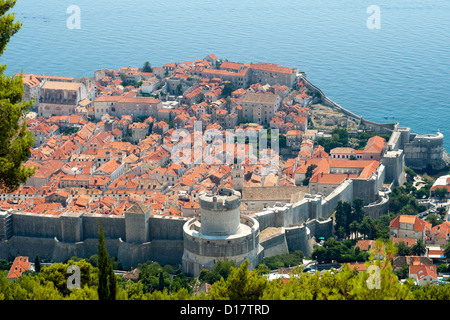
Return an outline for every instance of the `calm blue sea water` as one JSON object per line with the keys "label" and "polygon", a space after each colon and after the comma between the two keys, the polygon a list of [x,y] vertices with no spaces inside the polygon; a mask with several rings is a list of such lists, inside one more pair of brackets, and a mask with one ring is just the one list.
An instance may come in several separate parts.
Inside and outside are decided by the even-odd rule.
{"label": "calm blue sea water", "polygon": [[[95,69],[128,66],[141,66],[147,59],[154,66],[161,66],[167,62],[191,61],[214,52],[218,57],[241,62],[271,62],[286,66],[299,68],[332,99],[344,107],[373,121],[386,122],[385,116],[393,117],[403,126],[409,126],[416,133],[435,133],[438,129],[446,135],[445,147],[450,151],[450,43],[449,39],[450,21],[450,0],[346,0],[336,1],[314,0],[292,1],[283,0],[273,1],[239,0],[217,1],[205,0],[127,1],[47,0],[39,2],[32,0],[19,0],[14,10],[18,19],[23,21],[23,28],[11,40],[4,55],[0,59],[0,63],[7,64],[10,75],[21,70],[28,73],[75,76],[92,76]],[[366,10],[372,4],[380,7],[380,30],[370,30],[365,24],[370,15]],[[67,29],[66,22],[70,15],[65,11],[72,5],[80,7],[81,29]]]}

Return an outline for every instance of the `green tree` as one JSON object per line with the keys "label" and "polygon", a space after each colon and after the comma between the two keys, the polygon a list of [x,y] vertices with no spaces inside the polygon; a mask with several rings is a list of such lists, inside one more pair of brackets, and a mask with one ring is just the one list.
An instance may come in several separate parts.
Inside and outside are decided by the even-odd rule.
{"label": "green tree", "polygon": [[223,278],[219,281],[213,284],[210,291],[212,299],[217,300],[258,300],[263,294],[265,288],[266,288],[268,281],[265,277],[263,277],[259,269],[250,271],[248,270],[249,262],[247,259],[237,268],[233,268],[226,282]]}
{"label": "green tree", "polygon": [[441,200],[442,200],[446,197],[448,193],[448,189],[444,187],[440,188],[436,188],[434,191],[434,196],[440,199]]}
{"label": "green tree", "polygon": [[407,167],[405,167],[404,170],[406,174],[407,180],[409,182],[415,181],[414,180],[414,179],[417,175],[414,170],[411,169]]}
{"label": "green tree", "polygon": [[330,261],[327,248],[326,248],[322,246],[317,246],[319,247],[314,248],[313,253],[312,251],[311,257],[317,261],[319,263],[326,263],[330,262]]}
{"label": "green tree", "polygon": [[[18,75],[17,77],[5,75],[6,65],[0,65],[0,174],[0,190],[7,192],[12,192],[34,174],[36,168],[27,168],[22,165],[31,154],[30,150],[34,143],[33,133],[27,130],[27,124],[24,117],[33,101],[23,101],[23,94],[24,90],[22,76]],[[16,5],[16,0],[2,0],[0,3],[0,56],[4,53],[7,44],[12,36],[18,32],[22,25],[20,22],[16,22],[14,13],[6,13]]]}
{"label": "green tree", "polygon": [[416,244],[411,247],[411,251],[414,255],[418,255],[418,256],[422,255],[426,253],[426,247],[422,240],[418,239],[420,240],[417,240]]}
{"label": "green tree", "polygon": [[230,94],[235,90],[234,86],[231,82],[227,81],[227,83],[226,81],[222,90],[222,96],[226,98],[232,95]]}
{"label": "green tree", "polygon": [[365,216],[360,224],[360,226],[359,231],[364,235],[365,239],[371,239],[375,238],[376,231],[374,221],[373,223],[373,219],[368,216],[366,218]]}
{"label": "green tree", "polygon": [[202,279],[206,282],[210,284],[212,284],[218,281],[222,278],[225,280],[227,280],[233,268],[237,267],[235,261],[226,259],[219,259],[214,265],[211,271],[207,271],[203,273],[203,275]]}
{"label": "green tree", "polygon": [[428,215],[425,219],[425,221],[426,221],[432,224],[432,228],[433,227],[442,223],[442,221],[440,221],[438,216],[434,214],[432,214]]}
{"label": "green tree", "polygon": [[336,207],[335,212],[335,230],[338,235],[339,238],[343,238],[345,235],[345,227],[347,222],[347,218],[345,212],[344,213],[343,201],[339,200]]}
{"label": "green tree", "polygon": [[445,245],[444,250],[444,255],[445,255],[447,262],[450,258],[450,242],[449,242]]}
{"label": "green tree", "polygon": [[102,225],[99,222],[99,229],[98,233],[99,237],[98,252],[98,279],[98,296],[100,300],[116,300],[116,289],[117,281],[112,267],[112,263],[105,245],[105,238]]}
{"label": "green tree", "polygon": [[365,214],[363,209],[364,207],[364,200],[360,198],[355,198],[352,203],[353,208],[351,220],[360,223],[363,219]]}
{"label": "green tree", "polygon": [[143,68],[142,69],[143,72],[153,72],[153,70],[149,61],[146,61],[144,64]]}
{"label": "green tree", "polygon": [[409,273],[409,267],[407,263],[403,264],[400,270],[396,272],[397,277],[400,279],[406,279],[408,277]]}
{"label": "green tree", "polygon": [[90,257],[89,257],[87,261],[94,267],[98,267],[98,254],[95,254]]}
{"label": "green tree", "polygon": [[17,281],[14,286],[15,290],[14,300],[60,300],[64,298],[60,291],[56,288],[52,282],[48,282],[42,283],[38,276],[28,275],[22,275]]}
{"label": "green tree", "polygon": [[343,202],[343,210],[346,218],[344,227],[345,229],[345,236],[346,238],[349,236],[350,232],[350,224],[352,221],[352,207],[350,203],[348,202]]}
{"label": "green tree", "polygon": [[158,289],[159,291],[163,291],[165,286],[164,276],[164,272],[161,270],[159,274],[159,278]]}
{"label": "green tree", "polygon": [[11,266],[12,266],[12,262],[8,262],[8,261],[4,259],[0,259],[0,271],[5,270],[7,271],[10,270]]}
{"label": "green tree", "polygon": [[41,268],[41,266],[40,259],[38,255],[36,255],[34,263],[35,263],[35,272],[40,272]]}
{"label": "green tree", "polygon": [[431,285],[421,286],[412,291],[414,300],[450,300],[450,284],[446,283],[448,284]]}
{"label": "green tree", "polygon": [[412,286],[412,282],[408,281],[404,284],[398,283],[398,278],[392,271],[392,267],[390,263],[390,245],[386,244],[381,254],[386,257],[382,260],[376,259],[371,255],[369,260],[365,265],[379,270],[379,286],[375,287],[369,286],[371,274],[368,272],[359,272],[352,268],[347,264],[343,265],[338,273],[332,272],[310,274],[301,272],[301,269],[295,270],[289,280],[286,284],[280,279],[269,282],[263,293],[262,299],[284,299],[293,300],[297,299],[308,300],[404,300],[412,298],[411,290]]}
{"label": "green tree", "polygon": [[145,293],[151,293],[155,290],[159,290],[160,283],[160,279],[161,271],[163,271],[163,273],[165,284],[168,284],[169,280],[166,279],[169,277],[166,271],[165,273],[163,268],[159,263],[152,261],[148,261],[142,264],[138,264],[139,274],[139,280],[142,281]]}
{"label": "green tree", "polygon": [[71,290],[67,287],[67,281],[70,275],[67,271],[69,266],[72,265],[79,267],[80,271],[80,283],[81,287],[88,286],[93,286],[96,281],[96,275],[91,265],[83,259],[76,261],[70,260],[66,263],[54,263],[49,266],[43,267],[42,268],[38,275],[41,282],[46,285],[50,282],[63,296],[67,296],[71,294]]}
{"label": "green tree", "polygon": [[411,248],[410,248],[402,241],[395,244],[395,245],[397,248],[397,255],[400,256],[406,256],[411,255]]}
{"label": "green tree", "polygon": [[303,262],[303,252],[301,251],[297,251],[286,254],[281,254],[269,257],[264,258],[262,262],[262,264],[268,268],[269,270],[273,270],[278,268],[287,267],[293,267],[299,265]]}
{"label": "green tree", "polygon": [[174,292],[184,289],[188,290],[188,293],[192,293],[192,288],[189,282],[189,280],[185,274],[180,272],[179,274],[175,275],[171,284],[171,291]]}
{"label": "green tree", "polygon": [[176,88],[177,95],[179,96],[183,95],[182,85],[183,84],[179,83]]}
{"label": "green tree", "polygon": [[280,150],[282,148],[286,148],[287,144],[287,140],[286,135],[282,134],[279,134],[278,137],[279,146]]}
{"label": "green tree", "polygon": [[312,176],[314,171],[317,166],[318,165],[312,164],[308,166],[306,171],[304,181],[303,179],[303,184],[304,186],[308,186],[309,185],[309,181]]}
{"label": "green tree", "polygon": [[357,239],[357,231],[358,231],[360,227],[359,223],[355,220],[351,222],[350,225],[349,224],[351,234],[355,235],[354,236],[354,239]]}
{"label": "green tree", "polygon": [[429,186],[425,187],[422,187],[414,192],[414,196],[418,199],[422,199],[428,197],[429,193]]}
{"label": "green tree", "polygon": [[324,150],[328,153],[329,153],[331,149],[338,147],[348,147],[349,145],[349,138],[347,129],[338,127],[336,127],[332,130],[331,134],[331,138],[319,138],[317,141],[318,144],[324,147]]}

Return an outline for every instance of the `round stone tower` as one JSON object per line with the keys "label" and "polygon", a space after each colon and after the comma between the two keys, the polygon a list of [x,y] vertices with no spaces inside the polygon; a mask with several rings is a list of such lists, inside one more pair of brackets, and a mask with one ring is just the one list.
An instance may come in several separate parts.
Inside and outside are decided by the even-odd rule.
{"label": "round stone tower", "polygon": [[253,218],[246,216],[240,216],[240,212],[239,208],[241,201],[241,197],[239,192],[235,190],[221,188],[217,194],[212,194],[202,193],[199,197],[199,202],[201,209],[201,215],[200,219],[194,218],[186,222],[183,228],[184,234],[184,251],[182,261],[183,272],[197,277],[202,269],[211,269],[219,259],[223,259],[234,260],[238,266],[248,258],[251,268],[255,267],[261,260],[263,247],[259,245],[259,223]]}
{"label": "round stone tower", "polygon": [[240,227],[240,212],[239,208],[241,201],[239,192],[229,189],[221,189],[218,195],[206,194],[201,194],[199,197],[199,204],[201,208],[201,233],[207,235],[229,235],[237,233]]}

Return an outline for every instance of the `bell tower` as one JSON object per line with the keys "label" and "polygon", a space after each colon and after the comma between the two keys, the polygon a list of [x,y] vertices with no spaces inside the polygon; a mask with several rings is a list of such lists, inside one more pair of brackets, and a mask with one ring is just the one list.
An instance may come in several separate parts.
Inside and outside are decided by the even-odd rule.
{"label": "bell tower", "polygon": [[232,171],[232,177],[233,185],[233,189],[239,191],[241,194],[242,196],[242,192],[244,185],[244,173],[242,165],[240,164],[235,163],[233,166]]}

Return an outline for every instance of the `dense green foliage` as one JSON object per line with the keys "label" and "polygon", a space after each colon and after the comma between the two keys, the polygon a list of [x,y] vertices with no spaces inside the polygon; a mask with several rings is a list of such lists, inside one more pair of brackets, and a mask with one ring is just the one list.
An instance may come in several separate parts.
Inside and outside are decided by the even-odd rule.
{"label": "dense green foliage", "polygon": [[262,262],[264,268],[266,268],[269,270],[274,270],[279,268],[288,267],[292,267],[297,266],[303,263],[303,260],[304,256],[302,251],[296,251],[290,253],[277,255],[269,257],[264,258]]}
{"label": "dense green foliage", "polygon": [[356,241],[348,240],[342,241],[338,241],[330,237],[328,240],[324,242],[322,246],[319,246],[314,249],[311,255],[312,258],[322,263],[331,263],[334,261],[341,263],[348,262],[363,262],[368,260],[369,254],[366,252],[360,250],[360,248],[355,246]]}
{"label": "dense green foliage", "polygon": [[[197,299],[220,300],[226,299],[239,300],[296,300],[381,300],[385,299],[398,300],[414,299],[419,300],[437,300],[450,298],[450,285],[445,284],[424,286],[420,287],[414,286],[410,280],[403,284],[398,281],[398,276],[393,271],[389,260],[375,260],[371,255],[366,263],[367,266],[373,265],[378,267],[380,271],[380,288],[369,286],[371,274],[364,272],[358,272],[345,263],[338,273],[334,272],[316,273],[303,273],[301,268],[295,268],[287,282],[280,279],[268,281],[262,265],[257,269],[250,271],[248,261],[237,267],[230,267],[227,278],[222,277],[213,283],[209,294],[195,294],[185,286],[177,286],[177,275],[170,284],[170,279],[165,273],[177,272],[169,265],[162,267],[154,262],[149,262],[140,266],[142,271],[137,282],[129,281],[123,281],[117,275],[117,300],[186,300]],[[48,267],[44,266],[40,273],[25,274],[15,281],[7,281],[5,273],[0,273],[0,300],[99,300],[97,289],[99,281],[99,269],[92,266],[85,260],[74,261],[70,260],[66,264],[56,263]],[[69,276],[66,271],[69,265],[77,265],[81,271],[81,285],[79,289],[68,290],[66,283]],[[164,289],[160,286],[160,274],[163,274]],[[194,280],[186,282],[188,287],[192,287]],[[149,290],[144,287],[151,282],[153,283]],[[384,256],[391,257],[387,249]],[[221,268],[226,268],[227,264],[223,263]],[[334,242],[331,247],[339,247]],[[181,280],[184,276],[178,276]],[[148,279],[154,277],[153,281]],[[163,290],[154,289],[158,287]]]}
{"label": "dense green foliage", "polygon": [[[30,149],[34,145],[34,140],[32,132],[27,130],[26,120],[24,122],[24,116],[33,102],[31,101],[22,101],[24,89],[21,76],[9,76],[5,75],[6,65],[0,65],[0,174],[0,190],[11,192],[18,188],[21,184],[26,182],[27,178],[34,174],[34,168],[27,168],[22,165],[31,154]],[[4,0],[0,2],[0,56],[4,53],[7,44],[12,36],[19,31],[22,23],[14,21],[16,16],[12,13],[7,13],[15,4],[17,0]]]}
{"label": "dense green foliage", "polygon": [[68,127],[64,127],[60,129],[60,132],[64,135],[70,135],[75,133],[78,132],[79,128],[75,127],[70,127],[66,126]]}
{"label": "dense green foliage", "polygon": [[364,233],[370,236],[371,234],[371,230],[366,230],[361,227],[364,217],[364,213],[363,208],[364,204],[363,200],[359,198],[355,198],[352,204],[347,202],[339,201],[336,208],[335,215],[335,230],[337,235],[341,238],[349,238],[352,233],[354,234],[358,231],[366,231],[362,233]]}
{"label": "dense green foliage", "polygon": [[149,61],[146,61],[143,66],[142,71],[145,72],[153,72],[153,70]]}
{"label": "dense green foliage", "polygon": [[[368,140],[372,137],[378,135],[375,132],[361,132],[357,134],[355,138],[350,138],[347,129],[342,127],[336,127],[332,130],[330,138],[320,138],[316,141],[319,145],[323,146],[326,152],[329,153],[331,149],[339,147],[353,147],[360,150],[364,149],[366,145]],[[389,140],[390,136],[389,134],[379,134],[379,136],[383,138],[387,141]]]}
{"label": "dense green foliage", "polygon": [[303,185],[308,187],[310,179],[312,177],[314,170],[317,166],[318,165],[312,164],[308,166],[306,171],[304,180],[303,181]]}
{"label": "dense green foliage", "polygon": [[222,96],[226,98],[232,95],[231,94],[231,93],[236,90],[236,89],[232,83],[227,81],[227,83],[226,81],[222,90]]}
{"label": "dense green foliage", "polygon": [[208,282],[206,283],[212,284],[218,281],[222,278],[226,281],[233,267],[236,267],[236,263],[232,260],[223,259],[219,259],[215,265],[213,267],[211,271],[207,269],[202,269],[199,275],[199,280],[203,282]]}
{"label": "dense green foliage", "polygon": [[331,133],[331,138],[319,138],[316,143],[324,147],[325,152],[329,153],[331,149],[339,147],[348,147],[349,145],[349,140],[348,131],[344,128],[335,127]]}
{"label": "dense green foliage", "polygon": [[434,191],[434,196],[442,200],[445,199],[448,193],[448,192],[447,188],[441,187],[443,188],[436,188]]}

